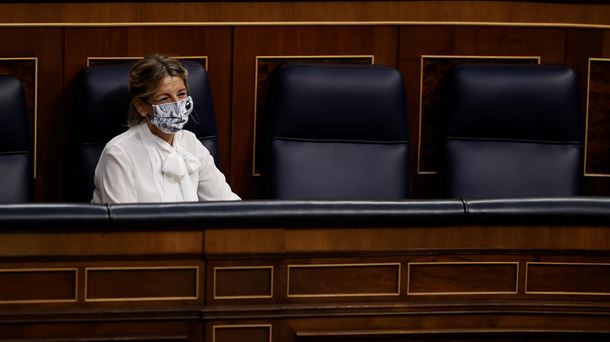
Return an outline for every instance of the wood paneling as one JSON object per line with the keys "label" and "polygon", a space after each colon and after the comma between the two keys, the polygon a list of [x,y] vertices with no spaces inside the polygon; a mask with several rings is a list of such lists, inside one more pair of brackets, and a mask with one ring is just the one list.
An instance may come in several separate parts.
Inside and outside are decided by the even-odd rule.
{"label": "wood paneling", "polygon": [[589,59],[587,105],[587,125],[585,129],[587,133],[586,148],[585,174],[610,177],[610,158],[608,158],[610,150],[610,137],[607,133],[605,128],[610,126],[610,58],[606,59]]}
{"label": "wood paneling", "polygon": [[120,267],[85,268],[85,301],[133,301],[156,300],[197,300],[199,296],[198,290],[199,284],[199,271],[198,267],[181,266],[143,267],[124,266]]}
{"label": "wood paneling", "polygon": [[27,302],[40,303],[67,302],[75,302],[77,299],[77,269],[41,269],[0,269],[0,304],[27,303]]}
{"label": "wood paneling", "polygon": [[366,296],[398,296],[400,292],[401,263],[364,263],[362,264],[319,264],[297,265],[288,265],[287,286],[287,298]]}
{"label": "wood paneling", "polygon": [[[114,255],[118,253],[122,255],[165,255],[179,252],[187,254],[201,254],[203,247],[203,232],[199,231],[182,232],[178,231],[170,231],[154,233],[148,232],[120,232],[89,233],[58,232],[34,234],[24,233],[14,233],[0,240],[0,248],[2,255],[14,257],[49,256],[77,256],[102,254],[103,255]],[[5,227],[12,230],[18,227]],[[134,239],[141,243],[133,244]]]}
{"label": "wood paneling", "polygon": [[272,325],[268,324],[244,324],[240,325],[236,324],[230,325],[213,325],[212,330],[212,335],[211,342],[240,342],[244,341],[259,342],[272,342]]}
{"label": "wood paneling", "polygon": [[568,263],[556,262],[542,263],[533,262],[527,264],[527,274],[526,293],[553,294],[594,295],[610,295],[610,264],[606,263]]}
{"label": "wood paneling", "polygon": [[[418,165],[421,160],[424,164],[420,171],[434,171],[439,156],[436,148],[441,124],[434,116],[434,109],[430,118],[420,119],[420,115],[428,113],[427,109],[439,108],[440,97],[434,93],[422,93],[421,83],[422,77],[422,56],[487,56],[504,57],[526,56],[539,57],[542,64],[564,64],[565,32],[559,29],[527,28],[492,28],[433,26],[435,27],[400,27],[399,68],[405,79],[407,106],[412,144],[411,153],[412,198],[440,197],[438,176],[434,174],[418,174]],[[436,88],[442,83],[442,74],[433,79],[426,78],[425,86]]]}
{"label": "wood paneling", "polygon": [[435,295],[458,294],[516,294],[518,290],[518,263],[470,262],[428,262],[424,263],[408,263],[408,295]]}
{"label": "wood paneling", "polygon": [[262,196],[261,178],[252,176],[252,170],[254,150],[255,100],[254,96],[255,92],[256,56],[305,56],[316,57],[349,55],[373,55],[377,64],[396,66],[397,49],[396,51],[397,27],[340,27],[235,27],[235,43],[233,71],[232,139],[231,158],[232,162],[231,177],[233,188],[244,198],[257,198]]}
{"label": "wood paneling", "polygon": [[214,1],[197,2],[191,1],[182,2],[90,3],[83,2],[59,3],[10,3],[0,5],[0,23],[137,23],[155,22],[176,23],[203,22],[301,22],[305,21],[356,22],[400,21],[425,22],[477,22],[556,23],[609,24],[610,10],[605,4],[566,4],[561,1],[467,1],[426,0],[422,1],[314,1],[279,2],[257,1],[252,2]]}
{"label": "wood paneling", "polygon": [[273,296],[274,266],[225,266],[223,267],[213,267],[213,293],[212,300],[244,299],[262,299],[266,298],[271,299]]}

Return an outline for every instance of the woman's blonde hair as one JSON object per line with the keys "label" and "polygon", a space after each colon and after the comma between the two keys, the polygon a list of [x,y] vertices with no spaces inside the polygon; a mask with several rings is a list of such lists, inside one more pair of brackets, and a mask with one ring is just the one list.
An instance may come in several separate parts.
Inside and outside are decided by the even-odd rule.
{"label": "woman's blonde hair", "polygon": [[147,101],[147,98],[154,94],[159,86],[165,78],[169,76],[182,78],[188,91],[187,79],[189,75],[187,71],[178,60],[159,54],[151,54],[138,61],[131,69],[129,75],[129,90],[131,101],[127,121],[128,127],[134,126],[140,123],[143,119],[137,110],[134,104],[134,100],[138,98]]}

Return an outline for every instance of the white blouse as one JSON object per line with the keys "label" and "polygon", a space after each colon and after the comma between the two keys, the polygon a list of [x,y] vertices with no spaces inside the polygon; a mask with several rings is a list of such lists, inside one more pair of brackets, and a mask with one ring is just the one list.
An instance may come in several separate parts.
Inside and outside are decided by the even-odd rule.
{"label": "white blouse", "polygon": [[200,201],[219,200],[240,200],[239,196],[232,192],[223,175],[215,166],[213,158],[192,132],[184,130],[175,133],[172,145],[152,133],[146,123],[142,122],[114,138],[106,144],[96,167],[94,179],[95,188],[92,203],[166,202]]}

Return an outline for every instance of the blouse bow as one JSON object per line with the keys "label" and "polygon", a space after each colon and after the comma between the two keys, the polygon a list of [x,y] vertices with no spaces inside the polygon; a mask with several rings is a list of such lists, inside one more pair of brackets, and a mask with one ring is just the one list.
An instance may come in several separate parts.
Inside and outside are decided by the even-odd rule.
{"label": "blouse bow", "polygon": [[192,154],[179,148],[174,148],[165,159],[163,163],[162,171],[167,174],[175,177],[178,179],[184,178],[187,174],[191,174],[199,169],[201,165],[200,161]]}

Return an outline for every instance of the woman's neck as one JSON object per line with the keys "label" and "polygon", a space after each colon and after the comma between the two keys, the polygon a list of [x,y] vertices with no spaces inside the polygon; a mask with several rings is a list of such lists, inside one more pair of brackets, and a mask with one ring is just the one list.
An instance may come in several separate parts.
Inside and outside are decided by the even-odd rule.
{"label": "woman's neck", "polygon": [[149,119],[145,120],[151,132],[152,133],[165,141],[169,144],[173,146],[174,133],[166,133],[162,131],[157,127],[153,124],[151,123]]}

